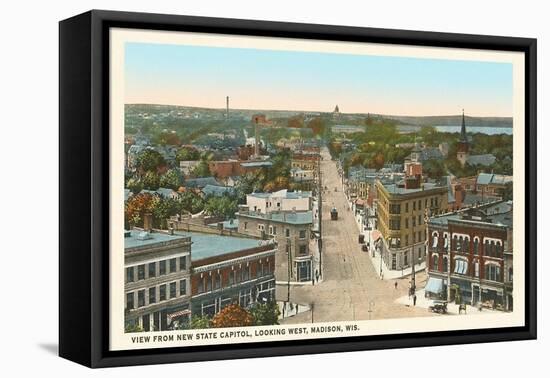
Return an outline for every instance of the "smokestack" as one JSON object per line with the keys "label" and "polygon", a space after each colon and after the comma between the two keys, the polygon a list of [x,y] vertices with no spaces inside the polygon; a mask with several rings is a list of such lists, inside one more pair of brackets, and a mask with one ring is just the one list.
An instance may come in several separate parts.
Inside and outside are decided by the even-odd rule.
{"label": "smokestack", "polygon": [[255,156],[256,158],[260,156],[259,140],[258,125],[258,119],[256,119],[255,126]]}
{"label": "smokestack", "polygon": [[229,117],[229,96],[226,96],[226,119],[230,118]]}
{"label": "smokestack", "polygon": [[151,213],[145,213],[144,216],[144,226],[143,224],[144,231],[146,231],[151,232],[153,228],[153,217]]}

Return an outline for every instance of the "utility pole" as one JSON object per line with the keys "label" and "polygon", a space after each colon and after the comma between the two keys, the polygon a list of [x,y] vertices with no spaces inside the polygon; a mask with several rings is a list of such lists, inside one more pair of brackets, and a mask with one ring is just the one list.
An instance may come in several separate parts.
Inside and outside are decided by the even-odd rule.
{"label": "utility pole", "polygon": [[291,246],[289,238],[287,238],[286,243],[286,249],[288,261],[287,264],[288,264],[288,268],[287,287],[287,303],[291,304],[290,303],[290,287],[291,267]]}

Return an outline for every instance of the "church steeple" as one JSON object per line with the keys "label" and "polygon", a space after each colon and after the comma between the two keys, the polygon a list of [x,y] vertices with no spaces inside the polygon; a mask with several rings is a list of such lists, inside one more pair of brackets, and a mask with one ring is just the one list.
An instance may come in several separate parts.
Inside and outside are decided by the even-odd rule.
{"label": "church steeple", "polygon": [[469,144],[466,132],[465,120],[464,109],[462,115],[462,123],[461,127],[460,138],[457,145],[457,159],[461,164],[464,167],[467,162],[469,155]]}

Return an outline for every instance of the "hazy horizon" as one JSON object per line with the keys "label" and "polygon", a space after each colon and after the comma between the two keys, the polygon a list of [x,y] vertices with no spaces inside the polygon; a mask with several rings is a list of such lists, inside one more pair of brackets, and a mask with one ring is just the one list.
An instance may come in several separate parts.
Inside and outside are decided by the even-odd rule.
{"label": "hazy horizon", "polygon": [[512,102],[512,65],[507,63],[430,59],[308,52],[136,43],[127,43],[125,50],[125,104],[182,106],[215,109],[224,109],[226,96],[230,96],[230,109],[330,113],[337,104],[343,114],[369,113],[393,116],[427,117],[432,116],[457,116],[465,109],[466,115],[474,117],[511,117],[513,113]]}

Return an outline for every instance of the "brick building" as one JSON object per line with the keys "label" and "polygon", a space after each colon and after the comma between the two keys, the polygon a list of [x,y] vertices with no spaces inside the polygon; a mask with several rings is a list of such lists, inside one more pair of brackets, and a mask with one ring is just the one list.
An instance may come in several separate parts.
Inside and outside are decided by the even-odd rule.
{"label": "brick building", "polygon": [[511,311],[513,307],[513,244],[512,235],[513,213],[512,202],[501,201],[434,217],[428,223],[428,280],[425,290],[427,296],[446,298],[449,292],[451,301],[459,294],[463,303]]}
{"label": "brick building", "polygon": [[196,233],[185,233],[190,236],[193,243],[193,250],[191,268],[191,308],[193,315],[205,315],[212,316],[231,303],[236,303],[245,308],[254,303],[275,300],[275,280],[274,276],[276,244],[272,242],[245,238]]}

